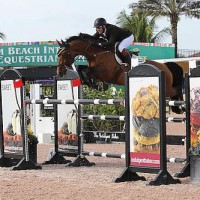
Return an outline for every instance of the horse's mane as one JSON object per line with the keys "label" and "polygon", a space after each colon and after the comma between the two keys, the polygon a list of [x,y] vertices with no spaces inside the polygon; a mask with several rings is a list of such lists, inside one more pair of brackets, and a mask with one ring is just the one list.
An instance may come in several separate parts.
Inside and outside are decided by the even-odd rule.
{"label": "horse's mane", "polygon": [[100,39],[96,37],[85,33],[79,33],[79,35],[77,36],[72,36],[66,39],[66,43],[68,43],[75,40],[79,39],[83,40],[87,40],[88,42],[88,40],[96,42]]}
{"label": "horse's mane", "polygon": [[77,39],[81,39],[80,38],[79,36],[70,36],[70,37],[66,39],[66,43],[68,43]]}
{"label": "horse's mane", "polygon": [[[99,43],[104,42],[106,41],[104,40],[106,39],[97,37],[84,33],[79,33],[79,35],[77,36],[72,36],[67,39],[66,40],[65,44],[67,45],[71,42],[75,40],[81,40],[89,42],[92,46],[99,48],[103,50],[105,50],[105,48],[105,47],[99,46]],[[113,46],[109,45],[110,46],[106,47],[106,49],[109,50],[113,49]]]}
{"label": "horse's mane", "polygon": [[79,36],[81,39],[90,40],[96,41],[95,40],[97,41],[99,38],[85,33],[80,33]]}

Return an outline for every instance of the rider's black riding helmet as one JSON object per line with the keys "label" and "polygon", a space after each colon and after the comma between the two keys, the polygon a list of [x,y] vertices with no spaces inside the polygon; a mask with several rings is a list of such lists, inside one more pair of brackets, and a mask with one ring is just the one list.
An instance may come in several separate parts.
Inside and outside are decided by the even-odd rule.
{"label": "rider's black riding helmet", "polygon": [[103,18],[97,18],[94,23],[94,28],[96,28],[100,26],[106,25],[107,23],[105,19]]}

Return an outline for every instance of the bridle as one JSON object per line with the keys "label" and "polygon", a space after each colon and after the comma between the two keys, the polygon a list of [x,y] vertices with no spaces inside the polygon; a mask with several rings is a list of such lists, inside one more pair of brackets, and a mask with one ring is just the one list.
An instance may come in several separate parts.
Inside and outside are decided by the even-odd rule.
{"label": "bridle", "polygon": [[[57,53],[57,57],[60,57],[62,52],[68,48],[66,47],[60,47],[60,48]],[[67,52],[66,55],[67,56],[73,58],[75,58],[69,53],[71,52]]]}
{"label": "bridle", "polygon": [[[83,53],[87,55],[91,55],[88,57],[92,56],[91,57],[95,58],[99,55],[107,53],[110,53],[110,51],[106,50],[98,53],[96,54],[92,53],[89,49],[89,48],[92,44],[92,40],[87,40],[81,37],[80,39],[86,41],[88,43],[86,47],[83,49]],[[61,43],[57,41],[60,46],[60,48],[57,53],[57,57],[60,57],[63,51],[66,50],[69,45],[70,44],[66,44],[63,40],[62,42],[63,43]],[[76,57],[69,52],[67,52],[65,56],[67,56],[69,58],[73,59]],[[65,65],[58,65],[61,67],[68,67]]]}

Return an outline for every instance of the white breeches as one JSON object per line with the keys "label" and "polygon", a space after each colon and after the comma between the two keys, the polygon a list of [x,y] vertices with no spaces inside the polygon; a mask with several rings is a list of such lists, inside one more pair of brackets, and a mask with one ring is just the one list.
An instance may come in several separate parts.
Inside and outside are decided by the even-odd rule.
{"label": "white breeches", "polygon": [[126,38],[120,42],[120,43],[118,47],[119,51],[122,52],[122,50],[126,48],[130,45],[131,45],[131,44],[134,40],[134,36],[132,35],[130,36],[127,38]]}

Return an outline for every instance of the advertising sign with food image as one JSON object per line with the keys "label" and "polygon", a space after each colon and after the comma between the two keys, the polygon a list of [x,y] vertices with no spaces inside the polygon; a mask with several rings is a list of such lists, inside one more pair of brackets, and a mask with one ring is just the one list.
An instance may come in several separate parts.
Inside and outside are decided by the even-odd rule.
{"label": "advertising sign with food image", "polygon": [[78,141],[77,128],[77,115],[76,110],[72,109],[67,115],[66,121],[62,123],[64,124],[62,126],[58,131],[58,144],[61,145],[76,146],[78,145]]}
{"label": "advertising sign with food image", "polygon": [[129,88],[132,88],[129,90],[130,108],[130,142],[130,165],[136,166],[151,167],[156,167],[156,168],[160,167],[160,134],[159,103],[159,81],[158,77],[150,77],[146,78],[131,78],[129,82]]}
{"label": "advertising sign with food image", "polygon": [[14,88],[13,80],[3,80],[5,81],[1,81],[1,87],[2,107],[3,129],[4,145],[5,151],[10,151],[14,152],[14,151],[22,149],[22,145],[21,126],[21,118],[20,107],[21,103],[20,88]]}
{"label": "advertising sign with food image", "polygon": [[[59,149],[71,149],[76,150],[78,149],[78,145],[77,124],[77,109],[75,105],[71,104],[61,104],[63,105],[58,105],[58,141]],[[69,99],[78,99],[78,87],[72,87],[72,84],[70,80],[58,80],[57,83],[57,98],[62,100]]]}
{"label": "advertising sign with food image", "polygon": [[191,155],[195,155],[199,156],[200,154],[200,82],[199,78],[190,78],[190,117],[190,135],[191,143],[189,151],[190,156]]}

